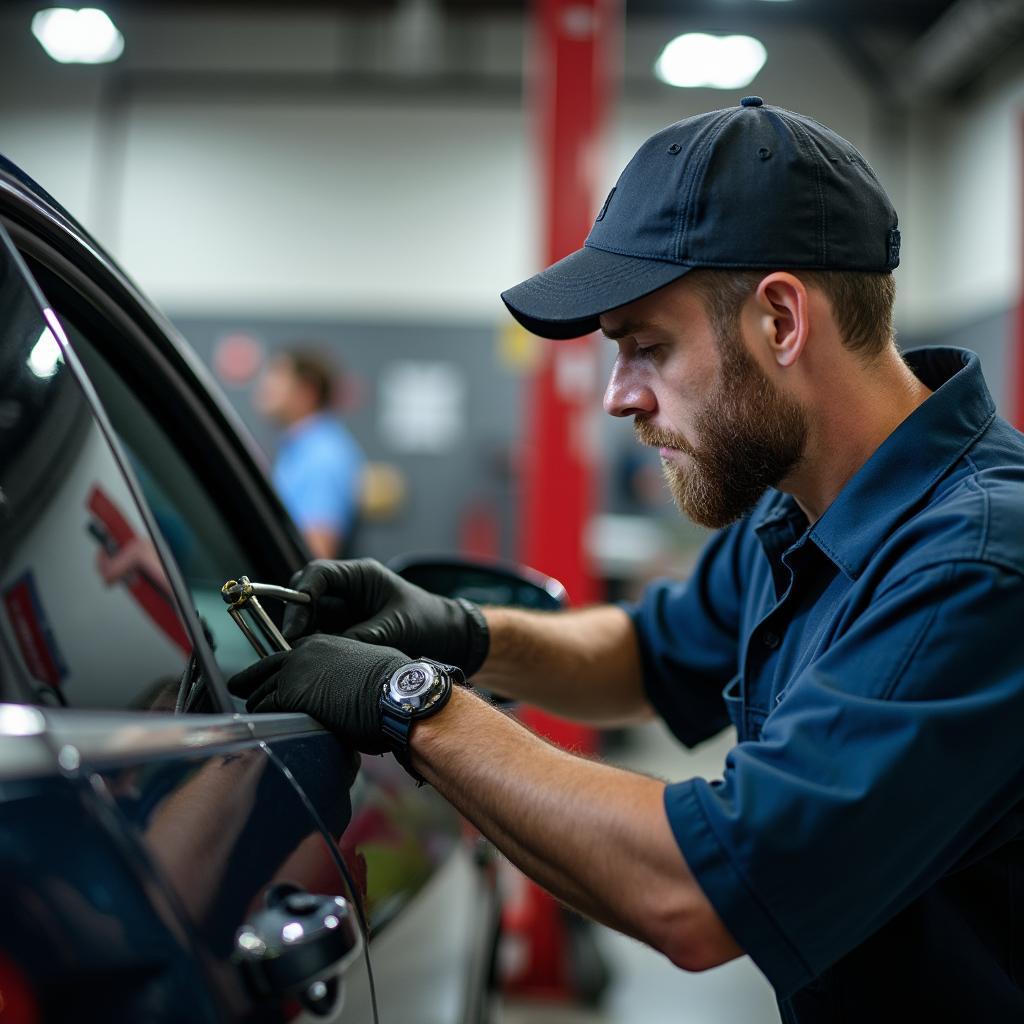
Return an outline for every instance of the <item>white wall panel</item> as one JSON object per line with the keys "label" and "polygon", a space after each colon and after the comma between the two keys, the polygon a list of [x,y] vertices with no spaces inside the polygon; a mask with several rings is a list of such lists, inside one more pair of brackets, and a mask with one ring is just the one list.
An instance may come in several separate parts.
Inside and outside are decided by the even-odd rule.
{"label": "white wall panel", "polygon": [[1018,47],[995,62],[987,77],[960,103],[929,104],[916,111],[907,178],[911,181],[909,220],[914,229],[905,310],[907,327],[919,333],[973,320],[1012,305],[1017,299],[1021,277],[1022,173],[1020,159],[1024,126],[1024,49]]}
{"label": "white wall panel", "polygon": [[396,316],[451,314],[461,316],[498,315],[498,291],[529,273],[534,263],[533,196],[521,111],[470,106],[316,103],[298,105],[141,102],[133,108],[116,246],[123,261],[161,303],[176,310],[275,310]]}

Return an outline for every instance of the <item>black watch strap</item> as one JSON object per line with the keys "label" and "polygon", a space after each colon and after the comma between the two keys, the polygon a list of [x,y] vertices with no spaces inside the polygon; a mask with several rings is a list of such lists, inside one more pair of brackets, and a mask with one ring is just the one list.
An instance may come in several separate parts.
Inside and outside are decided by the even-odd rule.
{"label": "black watch strap", "polygon": [[382,699],[381,704],[381,730],[391,745],[392,752],[396,760],[414,780],[417,786],[422,786],[427,782],[412,766],[409,745],[409,738],[413,724],[416,720],[409,715],[399,712]]}
{"label": "black watch strap", "polygon": [[381,704],[381,729],[395,750],[407,750],[412,726],[415,719],[411,716],[399,711],[382,699]]}

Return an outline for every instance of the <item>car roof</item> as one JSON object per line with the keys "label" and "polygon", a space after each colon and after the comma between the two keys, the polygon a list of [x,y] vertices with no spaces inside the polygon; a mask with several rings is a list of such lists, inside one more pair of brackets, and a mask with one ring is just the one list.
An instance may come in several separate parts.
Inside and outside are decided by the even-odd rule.
{"label": "car roof", "polygon": [[27,192],[34,198],[42,202],[74,225],[78,232],[89,237],[77,220],[48,192],[16,164],[0,152],[0,174],[15,180]]}

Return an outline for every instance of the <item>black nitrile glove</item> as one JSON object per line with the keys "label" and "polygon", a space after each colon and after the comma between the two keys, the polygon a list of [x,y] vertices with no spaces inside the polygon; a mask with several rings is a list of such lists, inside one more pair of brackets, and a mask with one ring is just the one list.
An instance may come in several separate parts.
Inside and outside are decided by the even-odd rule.
{"label": "black nitrile glove", "polygon": [[468,677],[477,671],[487,657],[490,631],[479,607],[464,599],[450,599],[433,594],[408,582],[373,559],[341,561],[314,560],[292,578],[291,587],[310,594],[314,605],[287,604],[282,629],[288,639],[316,631],[342,635],[368,643],[395,647],[415,658],[426,657],[460,667]]}
{"label": "black nitrile glove", "polygon": [[376,754],[392,749],[381,731],[380,702],[383,685],[395,671],[412,660],[393,648],[365,644],[346,638],[318,634],[298,641],[292,651],[274,653],[241,671],[228,681],[228,689],[234,695],[245,699],[249,712],[305,712],[362,752]]}

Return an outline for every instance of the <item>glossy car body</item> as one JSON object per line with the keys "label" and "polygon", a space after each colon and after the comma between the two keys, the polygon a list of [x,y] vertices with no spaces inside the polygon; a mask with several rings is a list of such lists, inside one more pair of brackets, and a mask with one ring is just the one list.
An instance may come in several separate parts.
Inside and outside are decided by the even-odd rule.
{"label": "glossy car body", "polygon": [[[237,419],[183,341],[81,227],[16,167],[0,159],[0,760],[0,996],[9,1019],[21,1021],[268,1021],[296,1019],[425,1024],[483,1020],[497,920],[496,869],[489,850],[429,787],[417,789],[391,757],[360,759],[305,715],[246,715],[223,681],[254,657],[219,600],[219,584],[240,574],[282,585],[307,557],[297,532],[273,494]],[[264,957],[267,934],[276,928],[280,955]]]}

